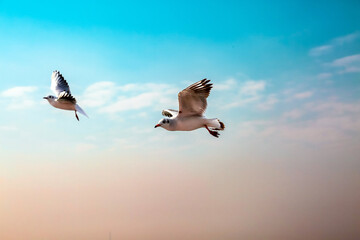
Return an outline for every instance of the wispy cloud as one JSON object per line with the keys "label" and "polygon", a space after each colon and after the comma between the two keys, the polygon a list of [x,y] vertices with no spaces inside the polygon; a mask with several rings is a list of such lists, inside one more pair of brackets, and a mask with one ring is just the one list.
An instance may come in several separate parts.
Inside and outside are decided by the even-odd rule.
{"label": "wispy cloud", "polygon": [[274,123],[274,125],[268,127],[261,133],[265,136],[273,138],[281,138],[287,141],[298,141],[310,143],[318,143],[318,144],[330,142],[336,142],[340,143],[346,139],[351,139],[352,137],[345,131],[352,130],[357,130],[359,126],[359,123],[347,117],[323,117],[317,119],[313,121],[306,122],[302,124],[294,123],[296,124],[284,123]]}
{"label": "wispy cloud", "polygon": [[[298,142],[319,144],[330,143],[341,144],[356,139],[360,130],[360,106],[359,102],[351,103],[347,103],[329,100],[331,101],[319,101],[300,106],[300,108],[285,112],[278,119],[274,119],[271,121],[258,121],[241,123],[240,129],[245,129],[249,130],[251,134],[248,136],[262,136],[263,139],[272,139],[272,141],[289,142]],[[248,137],[243,132],[239,132],[239,137]],[[302,118],[298,121],[288,121]]]}
{"label": "wispy cloud", "polygon": [[329,52],[333,49],[333,46],[331,45],[322,45],[324,46],[320,46],[313,48],[309,51],[309,55],[312,56],[319,56],[325,54]]}
{"label": "wispy cloud", "polygon": [[37,87],[29,86],[18,86],[20,87],[15,87],[8,89],[4,91],[3,91],[1,95],[4,97],[22,97],[37,90]]}
{"label": "wispy cloud", "polygon": [[116,91],[115,87],[115,83],[111,82],[97,82],[87,87],[83,95],[82,101],[82,105],[85,106],[94,107],[98,107],[103,105],[110,101],[113,96],[115,95]]}
{"label": "wispy cloud", "polygon": [[[130,83],[132,84],[128,84],[117,86],[116,89],[121,91],[124,92],[140,92],[153,91],[166,90],[170,88],[171,86],[167,84],[153,83]],[[180,91],[182,89],[180,88],[176,90]]]}
{"label": "wispy cloud", "polygon": [[251,96],[258,95],[258,93],[264,90],[266,85],[265,81],[247,81],[241,88],[240,90],[240,94],[247,95],[247,96]]}
{"label": "wispy cloud", "polygon": [[294,98],[297,99],[303,99],[310,98],[313,94],[313,92],[311,91],[304,91],[306,92],[301,92],[294,95]]}
{"label": "wispy cloud", "polygon": [[173,85],[152,83],[133,83],[122,85],[118,85],[113,82],[104,81],[95,83],[87,87],[82,96],[82,105],[97,108],[99,112],[112,114],[124,111],[144,109],[164,108],[173,106],[174,108],[177,104],[177,92],[182,88],[177,88]]}
{"label": "wispy cloud", "polygon": [[231,78],[221,83],[216,83],[216,86],[214,86],[214,90],[230,90],[234,88],[237,83],[235,79]]}
{"label": "wispy cloud", "polygon": [[151,109],[156,108],[164,108],[173,106],[173,107],[177,105],[177,93],[179,90],[170,85],[153,83],[117,85],[112,82],[99,82],[91,85],[85,90],[83,99],[84,106],[94,107],[99,108],[100,112],[113,114],[119,112],[133,110],[137,110],[145,108]]}
{"label": "wispy cloud", "polygon": [[332,51],[335,47],[340,46],[346,43],[350,43],[354,41],[359,38],[360,38],[360,32],[357,31],[357,32],[352,33],[347,35],[338,37],[331,40],[329,44],[324,45],[315,47],[311,49],[310,48],[309,55],[314,57],[323,55],[328,53]]}
{"label": "wispy cloud", "polygon": [[22,109],[27,108],[33,106],[35,102],[32,97],[31,94],[37,90],[37,87],[29,86],[17,86],[19,87],[14,87],[1,92],[0,96],[2,97],[5,102],[7,109]]}
{"label": "wispy cloud", "polygon": [[343,36],[333,39],[332,41],[334,45],[341,45],[343,44],[352,42],[357,39],[360,38],[360,32],[358,31],[357,30],[356,32]]}
{"label": "wispy cloud", "polygon": [[262,110],[268,110],[272,109],[275,104],[279,101],[275,94],[270,94],[272,95],[267,96],[266,100],[258,105],[258,108]]}
{"label": "wispy cloud", "polygon": [[339,67],[343,69],[339,71],[340,74],[347,73],[356,72],[360,72],[360,54],[355,54],[357,55],[353,55],[340,58],[334,60],[330,65],[334,67]]}
{"label": "wispy cloud", "polygon": [[322,80],[325,79],[331,78],[333,75],[332,73],[324,72],[325,73],[321,73],[317,75],[317,78]]}
{"label": "wispy cloud", "polygon": [[232,108],[241,106],[245,105],[249,103],[255,102],[261,99],[262,96],[261,92],[265,91],[266,83],[264,80],[255,81],[253,80],[249,80],[251,81],[247,81],[239,88],[238,93],[235,99],[229,104],[225,105],[226,108]]}
{"label": "wispy cloud", "polygon": [[330,101],[322,102],[317,102],[309,103],[305,105],[305,109],[309,111],[317,112],[322,113],[328,113],[330,112],[335,115],[352,114],[357,113],[355,114],[360,114],[360,102],[348,103],[341,102],[333,100],[328,100]]}
{"label": "wispy cloud", "polygon": [[333,61],[332,65],[335,66],[346,66],[351,63],[360,61],[360,54],[355,54],[357,55],[353,55],[337,59]]}
{"label": "wispy cloud", "polygon": [[105,107],[101,109],[101,112],[114,113],[129,110],[135,110],[147,107],[151,107],[154,103],[155,102],[162,97],[161,93],[157,92],[150,92],[146,93],[143,93],[133,97],[120,97],[116,102]]}

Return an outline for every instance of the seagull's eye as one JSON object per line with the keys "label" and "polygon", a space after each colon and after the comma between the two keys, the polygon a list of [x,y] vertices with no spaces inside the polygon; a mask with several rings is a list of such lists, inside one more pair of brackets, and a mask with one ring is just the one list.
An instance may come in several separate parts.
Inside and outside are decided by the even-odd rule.
{"label": "seagull's eye", "polygon": [[165,119],[161,122],[164,123],[165,123]]}

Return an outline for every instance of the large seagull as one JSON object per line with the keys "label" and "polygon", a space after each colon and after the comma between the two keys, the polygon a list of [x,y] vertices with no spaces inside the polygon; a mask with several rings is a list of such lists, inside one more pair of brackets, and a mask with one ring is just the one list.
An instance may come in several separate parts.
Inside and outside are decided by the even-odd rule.
{"label": "large seagull", "polygon": [[178,95],[179,107],[179,111],[170,109],[163,110],[162,115],[169,117],[160,120],[155,126],[154,128],[161,127],[169,131],[191,131],[203,127],[207,129],[212,136],[217,137],[221,134],[218,133],[219,130],[224,130],[225,126],[223,122],[216,118],[210,119],[205,118],[203,115],[206,109],[207,105],[207,100],[206,100],[210,93],[212,86],[210,80],[204,79],[200,81],[193,84],[181,91]]}
{"label": "large seagull", "polygon": [[57,95],[55,96],[50,95],[46,97],[44,97],[53,107],[61,109],[66,110],[74,111],[77,119],[79,122],[79,116],[78,118],[77,112],[78,112],[88,117],[87,115],[79,105],[78,105],[76,100],[71,94],[70,88],[67,82],[59,71],[55,70],[52,74],[51,79],[51,90]]}

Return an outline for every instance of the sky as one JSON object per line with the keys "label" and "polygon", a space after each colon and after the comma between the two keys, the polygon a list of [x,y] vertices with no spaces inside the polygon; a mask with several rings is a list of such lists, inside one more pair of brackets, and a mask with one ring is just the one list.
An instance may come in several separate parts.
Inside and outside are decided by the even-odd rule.
{"label": "sky", "polygon": [[[360,1],[190,1],[121,1],[0,1],[0,239],[14,240],[23,239],[108,239],[110,232],[112,239],[305,239],[354,239],[359,237],[360,209],[360,149]],[[178,109],[177,93],[191,84],[204,78],[210,79],[214,85],[208,100],[207,118],[220,118],[226,127],[217,140],[204,129],[187,132],[171,132],[153,127],[159,120],[163,109]],[[90,118],[80,115],[79,123],[72,112],[53,108],[42,97],[51,94],[50,77],[53,70],[59,70],[69,83],[72,93]]]}

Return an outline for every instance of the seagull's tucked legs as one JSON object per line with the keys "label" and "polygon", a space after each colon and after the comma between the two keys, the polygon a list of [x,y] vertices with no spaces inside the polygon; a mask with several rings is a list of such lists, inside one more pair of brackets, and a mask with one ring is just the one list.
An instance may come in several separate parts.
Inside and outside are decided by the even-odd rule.
{"label": "seagull's tucked legs", "polygon": [[207,125],[205,125],[205,127],[211,135],[218,138],[220,134],[216,131],[213,131],[209,129]]}
{"label": "seagull's tucked legs", "polygon": [[76,111],[75,110],[75,115],[78,121],[79,121],[79,118]]}

